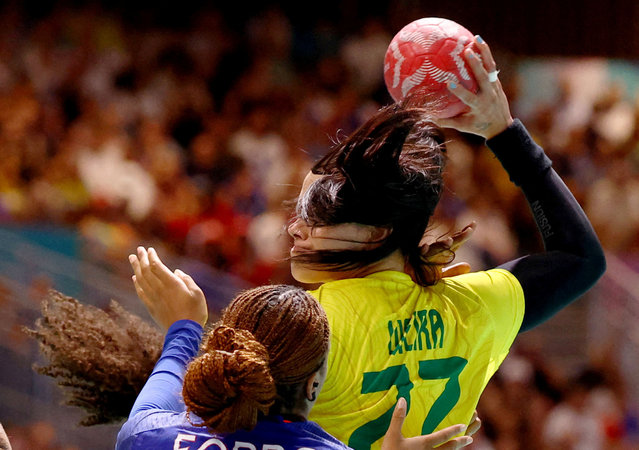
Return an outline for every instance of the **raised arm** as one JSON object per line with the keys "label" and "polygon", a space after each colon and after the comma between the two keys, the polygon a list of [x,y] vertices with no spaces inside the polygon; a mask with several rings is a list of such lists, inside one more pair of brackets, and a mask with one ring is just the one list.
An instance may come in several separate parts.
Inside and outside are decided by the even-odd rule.
{"label": "raised arm", "polygon": [[513,182],[521,188],[528,202],[541,235],[545,249],[543,253],[525,256],[499,266],[509,271],[518,279],[524,292],[526,309],[521,330],[525,331],[544,321],[592,287],[605,271],[605,259],[603,250],[591,225],[578,203],[552,167],[552,163],[530,136],[520,121],[511,118],[506,97],[497,76],[496,66],[488,47],[479,37],[475,43],[481,54],[481,59],[469,49],[464,54],[478,81],[481,90],[475,95],[461,86],[449,85],[450,90],[471,108],[470,112],[458,117],[439,121],[440,125],[479,135],[487,139],[487,144],[499,160]]}
{"label": "raised arm", "polygon": [[197,354],[202,334],[202,329],[208,318],[207,306],[203,293],[190,277],[178,270],[171,272],[162,262],[153,248],[148,250],[139,247],[136,255],[131,255],[129,259],[135,274],[133,278],[137,293],[153,318],[167,332],[161,356],[147,382],[136,400],[129,417],[133,416],[142,410],[157,409],[176,411],[184,411],[184,405],[181,399],[182,383],[187,364]]}
{"label": "raised arm", "polygon": [[568,304],[578,298],[591,288],[604,273],[606,265],[603,250],[586,215],[572,194],[551,166],[543,151],[532,139],[519,121],[515,121],[507,130],[490,140],[488,144],[509,174],[512,181],[521,188],[529,204],[543,241],[545,252],[526,256],[506,263],[501,266],[511,272],[520,282],[524,291],[526,308],[521,331],[529,329],[546,320]]}

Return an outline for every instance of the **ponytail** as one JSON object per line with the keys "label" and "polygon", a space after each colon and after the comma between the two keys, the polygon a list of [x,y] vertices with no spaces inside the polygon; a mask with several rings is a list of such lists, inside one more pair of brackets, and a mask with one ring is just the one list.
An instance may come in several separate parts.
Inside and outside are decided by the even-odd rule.
{"label": "ponytail", "polygon": [[438,269],[421,256],[420,243],[443,190],[443,170],[447,159],[443,132],[432,120],[431,110],[404,104],[394,104],[381,110],[344,141],[340,143],[312,167],[312,173],[323,176],[314,181],[298,201],[295,215],[312,227],[330,226],[351,222],[388,229],[392,232],[374,248],[362,250],[321,250],[306,252],[291,258],[298,263],[325,271],[344,271],[360,268],[382,259],[400,249],[415,273],[415,281],[421,285],[431,285],[437,281]]}

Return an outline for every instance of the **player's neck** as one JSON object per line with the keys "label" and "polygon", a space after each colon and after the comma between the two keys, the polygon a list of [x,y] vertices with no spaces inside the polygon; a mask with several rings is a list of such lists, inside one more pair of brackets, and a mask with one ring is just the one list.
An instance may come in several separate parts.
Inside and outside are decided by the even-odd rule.
{"label": "player's neck", "polygon": [[376,273],[384,271],[392,271],[405,272],[405,259],[400,250],[397,250],[381,260],[380,260],[363,267],[351,271],[339,272],[333,272],[336,276],[335,279],[360,278]]}
{"label": "player's neck", "polygon": [[274,416],[280,416],[285,420],[295,422],[306,421],[313,404],[300,396],[293,406],[288,407],[280,403],[277,403],[270,408],[269,415]]}

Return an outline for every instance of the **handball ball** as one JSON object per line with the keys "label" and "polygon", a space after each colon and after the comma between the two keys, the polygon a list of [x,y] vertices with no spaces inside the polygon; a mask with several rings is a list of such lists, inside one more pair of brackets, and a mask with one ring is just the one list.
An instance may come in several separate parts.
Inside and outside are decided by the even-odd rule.
{"label": "handball ball", "polygon": [[384,78],[388,90],[394,101],[402,101],[407,95],[418,93],[427,101],[437,102],[436,116],[440,118],[450,118],[468,110],[467,106],[448,90],[446,83],[451,82],[457,83],[474,92],[478,91],[478,85],[464,59],[463,51],[474,43],[474,36],[470,31],[457,23],[448,19],[431,17],[415,20],[404,27],[393,38],[387,50],[384,61]]}

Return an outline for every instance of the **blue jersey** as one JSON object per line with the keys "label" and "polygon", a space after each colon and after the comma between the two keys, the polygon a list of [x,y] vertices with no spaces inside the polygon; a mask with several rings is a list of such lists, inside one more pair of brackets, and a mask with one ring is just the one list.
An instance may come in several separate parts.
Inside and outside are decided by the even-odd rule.
{"label": "blue jersey", "polygon": [[[159,410],[150,410],[138,413],[124,425],[118,436],[117,450],[141,449],[196,450],[230,450],[237,449],[254,450],[343,449],[347,447],[327,433],[315,423],[310,421],[298,422],[288,422],[279,417],[266,417],[260,420],[252,431],[237,431],[233,433],[211,433],[205,428],[192,425],[186,420],[186,413],[177,413]],[[197,423],[198,417],[190,416]]]}
{"label": "blue jersey", "polygon": [[[212,433],[206,428],[192,425],[186,418],[186,411],[181,395],[183,378],[188,361],[196,355],[200,343],[202,330],[200,325],[192,321],[183,320],[175,323],[168,330],[162,354],[152,373],[137,399],[128,420],[119,432],[115,450],[141,449],[200,450],[238,450],[345,449],[346,446],[324,431],[316,423],[308,421],[298,422],[288,422],[278,416],[261,418],[256,427],[250,431],[239,430],[233,433]],[[202,422],[197,416],[191,414],[191,420],[195,423]]]}

